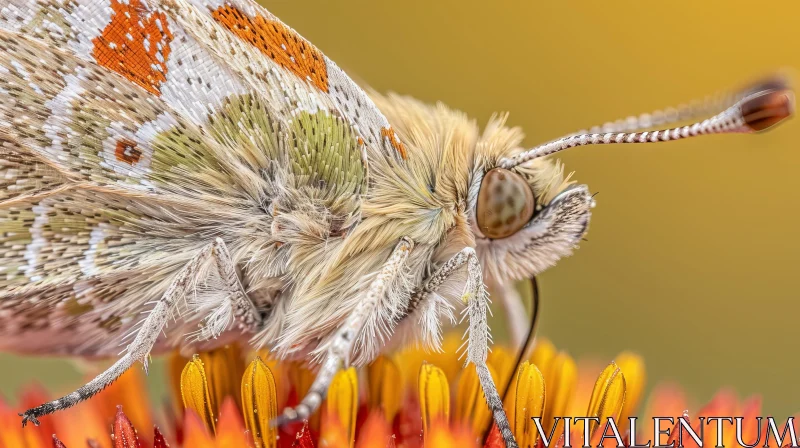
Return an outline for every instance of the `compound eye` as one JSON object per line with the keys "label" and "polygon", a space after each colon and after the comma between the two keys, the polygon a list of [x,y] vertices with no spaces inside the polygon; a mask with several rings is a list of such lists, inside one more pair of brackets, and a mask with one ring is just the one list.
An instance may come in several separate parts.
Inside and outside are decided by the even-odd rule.
{"label": "compound eye", "polygon": [[535,207],[535,199],[533,193],[528,184],[520,175],[502,168],[494,168],[485,175],[480,188],[477,201],[476,218],[480,231],[488,238],[496,239],[508,237],[521,229],[532,218]]}

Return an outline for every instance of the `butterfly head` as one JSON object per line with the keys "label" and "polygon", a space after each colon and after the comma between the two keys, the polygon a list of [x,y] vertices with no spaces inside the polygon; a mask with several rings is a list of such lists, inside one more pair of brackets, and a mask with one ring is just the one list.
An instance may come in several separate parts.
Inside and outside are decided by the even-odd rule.
{"label": "butterfly head", "polygon": [[557,161],[541,159],[520,167],[506,168],[489,165],[482,168],[474,177],[470,191],[468,206],[472,231],[475,236],[477,250],[489,275],[499,279],[517,279],[528,278],[541,272],[556,263],[559,259],[572,253],[587,231],[591,215],[595,202],[587,186],[578,184],[565,177],[563,165]]}

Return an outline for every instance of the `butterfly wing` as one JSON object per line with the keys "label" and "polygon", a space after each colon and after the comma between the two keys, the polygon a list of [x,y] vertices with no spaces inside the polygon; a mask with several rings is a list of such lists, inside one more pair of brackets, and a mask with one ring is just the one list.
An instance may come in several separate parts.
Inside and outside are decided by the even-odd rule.
{"label": "butterfly wing", "polygon": [[311,185],[328,190],[327,200],[357,202],[366,185],[368,152],[399,159],[404,156],[385,119],[357,86],[315,48],[254,3],[215,5],[188,2],[0,0],[0,251],[0,317],[12,343],[37,340],[41,347],[29,347],[27,351],[50,351],[59,341],[22,337],[24,330],[55,331],[55,326],[82,326],[86,337],[58,350],[98,354],[97,344],[118,333],[148,301],[156,300],[171,276],[192,253],[224,228],[242,228],[243,233],[269,232],[270,219],[264,208],[275,188],[276,173],[292,178],[293,186]]}
{"label": "butterfly wing", "polygon": [[306,83],[289,82],[284,89],[289,93],[300,89],[305,90],[313,86],[309,95],[315,94],[329,100],[338,112],[354,126],[367,149],[376,157],[407,158],[406,150],[387,120],[366,93],[331,60],[295,31],[252,0],[163,0],[163,5],[184,25],[185,29],[193,31],[198,39],[204,40],[208,47],[220,57],[231,60],[231,66],[238,70],[239,74],[257,84],[259,79],[268,79],[279,71],[278,67],[295,75]]}

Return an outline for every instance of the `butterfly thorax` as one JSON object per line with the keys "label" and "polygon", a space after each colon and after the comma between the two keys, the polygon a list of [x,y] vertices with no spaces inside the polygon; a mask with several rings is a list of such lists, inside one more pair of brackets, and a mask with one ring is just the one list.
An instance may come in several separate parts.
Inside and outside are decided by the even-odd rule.
{"label": "butterfly thorax", "polygon": [[[363,296],[370,281],[401,238],[410,238],[415,244],[409,256],[404,277],[375,311],[372,322],[361,334],[363,344],[354,361],[368,361],[387,342],[394,327],[416,311],[408,309],[410,298],[437,266],[465,247],[475,247],[468,207],[470,189],[485,160],[514,150],[520,137],[517,131],[494,125],[482,137],[476,124],[461,113],[399,97],[375,97],[377,104],[390,119],[407,147],[407,157],[403,159],[368,152],[369,175],[362,195],[350,195],[331,202],[339,207],[314,208],[313,195],[295,190],[272,220],[273,238],[282,242],[268,247],[250,259],[274,260],[270,263],[253,261],[250,266],[261,266],[261,272],[252,269],[247,272],[253,283],[268,286],[278,265],[287,267],[280,272],[284,287],[275,305],[281,311],[271,314],[276,324],[271,324],[255,339],[258,344],[276,347],[278,354],[285,356],[323,352],[333,332]],[[439,329],[414,326],[412,338],[427,341],[439,340],[431,334]],[[451,279],[453,292],[463,288],[463,277]],[[429,313],[444,313],[447,304],[430,307]],[[451,303],[459,298],[458,292],[442,299]]]}

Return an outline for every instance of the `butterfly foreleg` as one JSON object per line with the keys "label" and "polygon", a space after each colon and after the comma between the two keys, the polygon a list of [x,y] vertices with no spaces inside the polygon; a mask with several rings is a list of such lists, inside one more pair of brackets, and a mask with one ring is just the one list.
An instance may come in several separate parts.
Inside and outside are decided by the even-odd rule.
{"label": "butterfly foreleg", "polygon": [[[182,315],[180,308],[181,299],[192,291],[199,273],[207,262],[213,261],[223,282],[224,288],[230,288],[224,295],[225,301],[221,303],[210,304],[210,314],[205,318],[209,336],[217,331],[231,320],[219,318],[220,310],[225,307],[230,310],[227,314],[239,317],[247,326],[258,327],[260,323],[260,315],[244,293],[235,270],[235,267],[222,240],[217,238],[214,242],[207,244],[190,260],[181,269],[135,333],[135,338],[127,347],[124,355],[109,368],[73,393],[21,413],[23,426],[29,421],[39,426],[38,418],[75,405],[92,397],[115,381],[137,361],[142,362],[146,371],[148,357],[157,339],[169,320],[174,315]],[[202,335],[206,335],[206,330],[201,330]]]}
{"label": "butterfly foreleg", "polygon": [[236,264],[233,260],[222,238],[216,238],[212,245],[211,255],[219,277],[222,283],[220,287],[222,295],[211,295],[211,300],[199,299],[190,303],[190,311],[196,315],[204,316],[201,328],[196,334],[198,340],[206,340],[216,337],[228,328],[233,320],[237,321],[242,330],[252,332],[260,331],[263,320],[263,315],[249,298],[236,270]]}
{"label": "butterfly foreleg", "polygon": [[394,279],[401,275],[404,265],[409,253],[413,247],[413,242],[407,238],[403,238],[397,245],[377,276],[369,285],[365,297],[351,313],[337,331],[329,347],[316,377],[307,394],[295,408],[286,408],[281,416],[280,415],[274,424],[279,425],[307,418],[318,408],[326,394],[335,374],[344,366],[349,365],[349,358],[358,335],[364,327],[370,315],[386,294]]}
{"label": "butterfly foreleg", "polygon": [[468,338],[466,342],[466,361],[475,365],[481,387],[484,393],[486,400],[507,447],[517,447],[508,419],[504,410],[502,400],[487,365],[488,348],[491,341],[490,331],[487,320],[487,314],[489,307],[489,300],[484,283],[480,263],[475,251],[471,246],[463,249],[452,257],[433,273],[423,286],[419,301],[426,300],[429,295],[435,293],[446,280],[466,265],[468,275],[462,300],[467,304],[462,317],[468,320]]}

